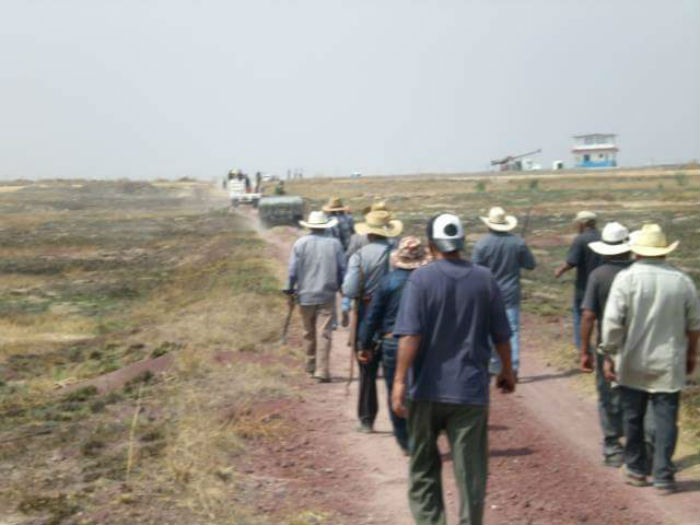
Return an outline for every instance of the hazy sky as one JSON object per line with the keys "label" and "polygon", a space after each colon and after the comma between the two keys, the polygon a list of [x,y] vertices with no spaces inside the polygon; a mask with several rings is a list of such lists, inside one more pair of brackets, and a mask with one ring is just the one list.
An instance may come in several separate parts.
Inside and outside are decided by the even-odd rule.
{"label": "hazy sky", "polygon": [[700,3],[696,0],[343,0],[137,0],[0,0],[0,177],[102,177],[217,176],[234,167],[285,174],[288,168],[303,168],[306,174],[388,173],[483,170],[492,158],[543,147],[540,160],[548,167],[553,159],[573,160],[569,151],[572,134],[601,131],[619,133],[620,165],[684,161],[700,157]]}

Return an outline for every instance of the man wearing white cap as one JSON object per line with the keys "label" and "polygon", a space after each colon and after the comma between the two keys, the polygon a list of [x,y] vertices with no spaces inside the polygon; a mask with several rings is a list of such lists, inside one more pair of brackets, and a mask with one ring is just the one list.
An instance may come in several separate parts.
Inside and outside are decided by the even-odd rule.
{"label": "man wearing white cap", "polygon": [[596,227],[597,215],[589,211],[580,211],[573,220],[577,224],[578,234],[574,239],[567,254],[565,262],[555,271],[555,277],[559,278],[566,272],[575,267],[577,271],[575,285],[573,305],[574,337],[575,348],[579,349],[581,345],[580,334],[582,312],[580,307],[585,291],[588,277],[593,270],[601,264],[601,257],[590,249],[589,244],[600,240],[600,234]]}
{"label": "man wearing white cap", "polygon": [[[500,207],[492,207],[487,217],[480,218],[489,229],[489,233],[478,240],[472,249],[472,261],[490,269],[500,288],[505,306],[512,333],[511,340],[511,358],[513,371],[517,379],[519,364],[520,332],[520,275],[521,269],[533,270],[536,265],[535,258],[522,237],[511,232],[518,224],[517,218],[508,214]],[[500,361],[496,352],[492,352],[491,371],[496,374],[500,371]]]}
{"label": "man wearing white cap", "polygon": [[[499,353],[503,367],[496,384],[505,392],[511,392],[516,388],[510,361],[510,328],[498,285],[489,270],[463,259],[464,232],[459,218],[451,214],[441,214],[431,219],[427,227],[427,235],[434,262],[413,271],[405,285],[393,336],[399,337],[399,352],[391,404],[396,414],[402,417],[406,414],[411,447],[409,501],[416,524],[446,523],[441,474],[442,460],[437,443],[440,432],[445,431],[449,441],[460,500],[459,523],[482,525],[488,467],[488,445],[489,363],[492,343]],[[410,368],[410,383],[408,389],[405,382]]]}
{"label": "man wearing white cap", "polygon": [[596,354],[594,368],[591,340],[594,326],[597,320],[598,344],[600,343],[601,323],[610,288],[616,275],[631,264],[629,240],[629,230],[617,222],[607,223],[602,232],[601,240],[589,244],[590,249],[603,257],[603,264],[594,270],[589,276],[585,293],[582,303],[581,343],[580,350],[582,372],[589,373],[596,371],[596,387],[598,395],[598,407],[600,424],[603,432],[603,449],[604,465],[618,468],[623,462],[623,450],[620,440],[623,436],[622,423],[622,413],[618,389],[612,388],[605,378],[603,372],[603,356]]}
{"label": "man wearing white cap", "polygon": [[652,474],[654,486],[664,492],[676,490],[672,460],[678,433],[677,423],[680,395],[687,376],[695,369],[700,331],[700,302],[693,282],[686,274],[667,263],[664,258],[678,246],[678,241],[669,244],[661,227],[656,224],[647,224],[632,238],[630,246],[637,260],[632,266],[618,273],[613,282],[604,313],[600,351],[605,355],[604,372],[606,380],[618,382],[623,412],[623,427],[626,440],[624,454],[626,482],[636,486],[646,486],[649,464],[644,439],[644,418],[649,406],[653,416],[655,432]]}
{"label": "man wearing white cap", "polygon": [[[307,359],[306,371],[320,382],[330,382],[329,357],[332,341],[333,302],[341,285],[345,269],[345,260],[342,246],[339,240],[326,234],[327,230],[337,224],[336,218],[330,218],[322,211],[312,211],[309,215],[308,221],[299,221],[300,225],[310,230],[309,234],[298,239],[293,246],[289,264],[289,280],[284,292],[291,296],[296,295],[299,303],[304,329],[304,342]],[[319,353],[317,342],[317,328],[319,324],[323,341]]]}

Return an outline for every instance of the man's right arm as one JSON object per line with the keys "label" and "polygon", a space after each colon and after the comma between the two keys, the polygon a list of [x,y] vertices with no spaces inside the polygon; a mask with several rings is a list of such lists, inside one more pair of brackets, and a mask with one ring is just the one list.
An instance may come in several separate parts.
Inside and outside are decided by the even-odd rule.
{"label": "man's right arm", "polygon": [[601,333],[601,344],[598,349],[598,352],[605,356],[605,376],[608,381],[613,381],[617,379],[612,360],[612,356],[616,355],[624,344],[626,336],[627,311],[628,307],[626,294],[627,282],[623,271],[614,278],[604,310]]}
{"label": "man's right arm", "polygon": [[580,259],[581,251],[581,244],[578,237],[574,239],[574,240],[567,254],[566,260],[559,266],[555,272],[555,277],[558,278],[566,272],[577,266]]}
{"label": "man's right arm", "polygon": [[593,310],[588,309],[584,309],[582,313],[580,334],[581,336],[581,348],[579,348],[581,364],[581,371],[585,373],[592,373],[594,369],[593,366],[593,357],[590,351],[590,342],[594,326],[597,318]]}
{"label": "man's right arm", "polygon": [[288,268],[288,280],[287,285],[285,291],[290,292],[295,289],[294,288],[298,279],[298,269],[299,263],[297,250],[298,246],[298,240],[293,246],[290,256]]}
{"label": "man's right arm", "polygon": [[582,311],[582,316],[580,332],[581,338],[581,347],[579,348],[581,364],[581,370],[586,373],[593,373],[593,357],[590,352],[591,346],[591,339],[594,327],[597,317],[595,313],[598,309],[597,299],[598,285],[597,275],[595,271],[589,278],[581,305]]}

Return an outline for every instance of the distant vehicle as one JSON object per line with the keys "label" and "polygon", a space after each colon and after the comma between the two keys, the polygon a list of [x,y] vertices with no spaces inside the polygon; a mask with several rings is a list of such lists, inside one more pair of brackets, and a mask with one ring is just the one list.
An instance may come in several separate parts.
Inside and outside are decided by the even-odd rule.
{"label": "distant vehicle", "polygon": [[267,227],[282,225],[298,225],[298,221],[304,217],[304,202],[302,198],[298,196],[290,196],[283,195],[279,196],[263,197],[258,204],[258,215],[263,225]]}
{"label": "distant vehicle", "polygon": [[278,176],[274,174],[263,174],[262,179],[265,182],[277,181],[280,180]]}
{"label": "distant vehicle", "polygon": [[241,204],[249,204],[256,208],[261,198],[261,194],[252,192],[245,178],[234,178],[227,181],[227,185],[232,206],[237,207]]}
{"label": "distant vehicle", "polygon": [[351,178],[360,178],[362,175],[362,173],[356,171],[351,174]]}

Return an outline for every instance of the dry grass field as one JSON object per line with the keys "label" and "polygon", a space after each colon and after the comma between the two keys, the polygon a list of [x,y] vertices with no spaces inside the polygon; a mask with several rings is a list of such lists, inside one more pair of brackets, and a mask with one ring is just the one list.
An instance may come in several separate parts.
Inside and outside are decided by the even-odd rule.
{"label": "dry grass field", "polygon": [[[226,209],[226,202],[210,197],[208,184],[54,181],[2,186],[0,194],[0,422],[0,523],[265,522],[270,515],[256,509],[252,486],[236,472],[236,461],[252,441],[276,434],[282,422],[255,409],[262,403],[284,402],[291,394],[294,376],[277,345],[284,305],[265,244]],[[141,363],[153,363],[152,367],[128,374]],[[114,384],[90,380],[113,376]]]}
{"label": "dry grass field", "polygon": [[[671,239],[681,239],[681,245],[669,260],[689,274],[700,288],[700,168],[694,165],[668,169],[660,168],[632,170],[567,172],[534,172],[444,176],[426,174],[417,176],[295,180],[287,185],[289,193],[301,195],[309,200],[309,208],[316,209],[330,196],[340,196],[359,218],[362,209],[375,199],[386,199],[398,218],[404,222],[406,232],[424,236],[424,226],[430,216],[439,212],[454,212],[463,219],[470,246],[487,230],[478,217],[487,214],[489,208],[498,205],[520,218],[519,233],[526,226],[526,238],[538,260],[536,271],[524,273],[524,310],[530,331],[545,335],[541,352],[547,361],[565,371],[573,371],[577,364],[573,347],[570,311],[573,292],[574,271],[559,280],[554,279],[554,269],[562,262],[575,231],[571,220],[577,211],[587,209],[599,213],[601,225],[615,219],[633,230],[648,222],[660,222]],[[700,375],[696,371],[695,382],[685,393],[683,424],[687,437],[700,438],[700,389],[697,380]],[[578,382],[582,388],[592,390],[590,378],[581,377]],[[700,460],[696,454],[692,461],[696,463]]]}
{"label": "dry grass field", "polygon": [[[316,500],[315,486],[296,493],[284,485],[292,480],[260,473],[255,462],[273,461],[264,472],[275,472],[276,455],[296,456],[280,443],[294,434],[283,407],[300,408],[302,374],[299,351],[278,344],[286,307],[279,291],[280,254],[247,227],[245,219],[228,211],[226,200],[209,184],[192,182],[24,181],[0,185],[0,426],[0,523],[258,523],[275,522],[314,523],[330,519],[329,508]],[[389,177],[290,181],[287,191],[304,196],[313,209],[330,196],[340,196],[358,213],[376,198],[387,199],[410,233],[421,234],[429,215],[449,210],[462,216],[472,244],[485,230],[478,217],[497,204],[519,217],[540,264],[524,281],[525,327],[546,363],[565,372],[575,370],[569,311],[573,274],[558,282],[552,277],[574,233],[570,218],[580,209],[594,209],[604,221],[616,219],[635,229],[646,221],[660,221],[672,237],[683,241],[670,260],[700,281],[700,169],[694,168],[588,173]],[[683,418],[684,439],[693,445],[681,458],[680,468],[696,468],[700,460],[696,445],[700,431],[697,381],[685,394]],[[591,391],[591,378],[578,376],[575,387]],[[309,499],[290,497],[310,493]]]}

